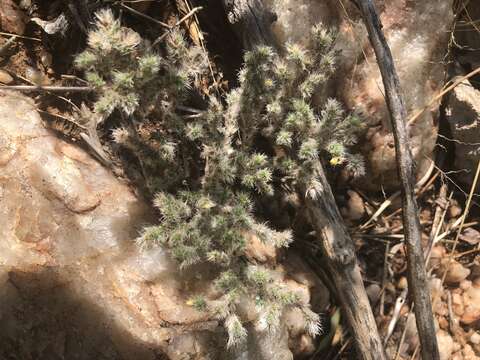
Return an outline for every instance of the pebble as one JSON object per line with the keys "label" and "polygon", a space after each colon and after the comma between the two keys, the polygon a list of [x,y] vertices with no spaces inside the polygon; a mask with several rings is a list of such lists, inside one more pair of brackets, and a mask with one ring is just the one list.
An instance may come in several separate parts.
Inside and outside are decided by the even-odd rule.
{"label": "pebble", "polygon": [[44,50],[42,50],[40,57],[40,59],[42,63],[46,68],[50,68],[52,65],[52,56],[51,54]]}
{"label": "pebble", "polygon": [[12,76],[7,72],[3,70],[0,70],[0,82],[4,84],[11,84],[14,80]]}
{"label": "pebble", "polygon": [[451,205],[448,210],[450,218],[455,218],[461,215],[462,211],[462,209],[455,200],[453,200]]}
{"label": "pebble", "polygon": [[32,4],[31,0],[21,0],[19,6],[22,10],[26,10],[31,9],[29,8],[33,5]]}
{"label": "pebble", "polygon": [[365,206],[364,202],[362,198],[357,192],[350,190],[347,191],[349,198],[347,208],[347,217],[352,220],[356,221],[362,219],[365,214]]}
{"label": "pebble", "polygon": [[397,284],[398,289],[400,289],[402,290],[407,288],[408,287],[408,283],[407,278],[403,276],[403,277],[400,278]]}
{"label": "pebble", "polygon": [[366,289],[367,295],[371,303],[373,304],[379,299],[381,292],[381,287],[377,284],[370,284]]}
{"label": "pebble", "polygon": [[459,283],[466,279],[470,273],[470,270],[465,267],[460,263],[454,260],[450,262],[450,259],[442,259],[441,273],[443,273],[447,267],[448,269],[445,279],[445,284],[451,285]]}
{"label": "pebble", "polygon": [[480,344],[480,334],[478,332],[474,332],[470,337],[469,341],[473,344],[477,345]]}

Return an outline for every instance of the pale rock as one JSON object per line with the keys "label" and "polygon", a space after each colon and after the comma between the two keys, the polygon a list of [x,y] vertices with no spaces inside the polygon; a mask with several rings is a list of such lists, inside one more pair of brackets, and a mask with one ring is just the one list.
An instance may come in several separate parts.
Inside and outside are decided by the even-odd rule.
{"label": "pale rock", "polygon": [[480,91],[474,88],[468,80],[464,80],[462,83],[453,89],[449,96],[446,111],[446,118],[449,124],[455,148],[455,163],[454,165],[457,170],[467,170],[457,172],[458,179],[468,186],[472,183],[476,167],[480,158]]}
{"label": "pale rock", "polygon": [[[338,74],[330,85],[330,93],[322,95],[335,96],[345,102],[348,109],[360,111],[369,129],[363,149],[367,162],[367,176],[360,184],[363,188],[378,190],[380,185],[384,188],[398,187],[398,181],[393,140],[390,130],[389,117],[383,94],[384,90],[374,53],[371,47],[359,12],[351,2],[343,2],[344,8],[335,0],[318,1],[314,0],[267,0],[266,5],[276,14],[278,19],[273,25],[273,30],[279,43],[294,42],[305,42],[311,27],[319,22],[339,30],[336,48],[342,51],[338,63]],[[376,2],[385,35],[391,49],[402,88],[408,113],[412,114],[424,108],[443,83],[443,58],[447,45],[449,27],[454,18],[452,8],[453,0],[439,2],[434,0],[411,2],[392,0]],[[416,161],[417,178],[421,178],[431,164],[429,159],[436,143],[438,106],[424,112],[410,128],[412,152]]]}
{"label": "pale rock", "polygon": [[466,360],[477,360],[480,358],[476,356],[475,352],[471,346],[472,345],[467,344],[463,347],[462,351],[463,359]]}
{"label": "pale rock", "polygon": [[448,209],[449,217],[452,218],[456,218],[461,215],[463,210],[462,209],[458,204],[457,200],[453,199],[452,199],[450,207]]}
{"label": "pale rock", "polygon": [[370,284],[366,289],[367,295],[369,299],[371,304],[375,304],[376,302],[380,297],[381,291],[381,287],[377,284]]}
{"label": "pale rock", "polygon": [[453,294],[452,297],[452,304],[453,312],[454,312],[456,316],[460,317],[463,316],[464,312],[464,305],[462,296],[459,294]]}
{"label": "pale rock", "polygon": [[366,212],[365,207],[364,201],[360,195],[356,192],[348,189],[347,193],[348,197],[348,201],[346,207],[342,213],[346,218],[350,220],[357,221],[363,218]]}
{"label": "pale rock", "polygon": [[308,355],[313,354],[316,348],[316,345],[313,338],[310,336],[306,334],[302,334],[299,339],[298,344],[298,345],[293,347],[293,351],[294,355],[302,356],[302,355],[306,354]]}
{"label": "pale rock", "polygon": [[454,341],[453,340],[451,336],[446,332],[442,330],[441,330],[437,332],[437,339],[440,356],[440,360],[449,360],[453,352]]}
{"label": "pale rock", "polygon": [[472,282],[469,280],[463,280],[460,284],[460,288],[465,291],[466,290],[467,290],[472,286]]}
{"label": "pale rock", "polygon": [[405,341],[408,345],[408,348],[413,351],[413,350],[417,345],[419,341],[418,336],[418,334],[416,328],[415,315],[411,312],[407,317],[404,330],[405,332]]}
{"label": "pale rock", "polygon": [[468,325],[480,320],[480,286],[474,281],[473,285],[463,293],[463,301],[465,309],[463,315],[460,319],[461,322]]}
{"label": "pale rock", "polygon": [[478,332],[474,332],[470,337],[469,340],[472,344],[479,345],[480,343],[480,334]]}
{"label": "pale rock", "polygon": [[[33,101],[17,93],[0,92],[0,323],[0,358],[53,358],[88,360],[97,358],[108,359],[126,359],[151,360],[167,357],[172,360],[195,359],[242,359],[234,354],[225,356],[225,332],[213,315],[197,311],[188,304],[193,295],[203,294],[212,300],[213,292],[209,290],[215,276],[215,272],[201,266],[181,271],[163,249],[140,251],[134,242],[144,224],[154,220],[149,208],[133,194],[132,190],[89,156],[85,151],[57,138],[44,127]],[[288,333],[284,324],[275,336],[264,336],[250,329],[247,359],[269,360],[273,358],[291,360],[293,356],[288,347]],[[302,291],[304,300],[308,302],[310,287],[291,281],[291,285]],[[255,304],[251,303],[244,307],[253,309]],[[277,275],[283,279],[285,274],[281,272]]]}
{"label": "pale rock", "polygon": [[399,280],[397,284],[397,288],[401,290],[406,289],[408,286],[408,281],[406,277],[404,276],[402,276]]}
{"label": "pale rock", "polygon": [[469,276],[471,271],[467,268],[457,261],[449,258],[445,258],[441,260],[440,268],[437,270],[437,274],[442,277],[444,272],[447,271],[445,279],[445,283],[450,285],[459,283],[464,280]]}
{"label": "pale rock", "polygon": [[0,70],[0,83],[7,84],[7,85],[12,83],[14,80],[12,76],[7,72],[3,70]]}
{"label": "pale rock", "polygon": [[437,316],[438,321],[440,329],[449,331],[448,330],[449,328],[449,321],[443,316]]}

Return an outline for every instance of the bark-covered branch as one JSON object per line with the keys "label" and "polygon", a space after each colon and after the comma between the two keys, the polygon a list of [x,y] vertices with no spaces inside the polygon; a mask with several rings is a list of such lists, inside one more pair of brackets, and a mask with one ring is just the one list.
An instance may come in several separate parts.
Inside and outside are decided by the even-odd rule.
{"label": "bark-covered branch", "polygon": [[422,351],[422,359],[434,360],[439,359],[439,355],[433,316],[430,294],[421,242],[421,231],[416,200],[414,190],[415,179],[414,174],[414,165],[406,123],[407,113],[401,93],[399,80],[394,65],[392,55],[383,33],[381,23],[372,0],[357,0],[356,2],[362,14],[373,47],[377,58],[385,89],[387,105],[389,109],[395,143],[397,165],[402,186],[403,221],[407,249],[408,267],[408,281],[409,289],[413,296],[416,320]]}
{"label": "bark-covered branch", "polygon": [[378,333],[375,320],[363,283],[360,271],[356,259],[353,241],[347,231],[321,164],[318,163],[315,170],[316,176],[321,185],[321,193],[316,196],[311,196],[306,188],[301,189],[302,193],[307,195],[305,199],[309,217],[323,251],[328,269],[334,283],[353,334],[357,349],[357,358],[370,360],[385,359],[385,355],[382,343]]}

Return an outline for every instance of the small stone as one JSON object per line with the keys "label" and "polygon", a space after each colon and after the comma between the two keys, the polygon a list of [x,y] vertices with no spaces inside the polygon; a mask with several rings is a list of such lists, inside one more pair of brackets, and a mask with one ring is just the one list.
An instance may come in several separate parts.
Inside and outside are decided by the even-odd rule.
{"label": "small stone", "polygon": [[453,349],[454,352],[460,351],[462,349],[462,345],[457,342],[454,342]]}
{"label": "small stone", "polygon": [[363,200],[361,196],[356,192],[348,189],[347,193],[349,198],[345,214],[347,218],[354,221],[359,220],[363,218],[365,214],[365,205]]}
{"label": "small stone", "polygon": [[464,324],[468,325],[480,320],[480,288],[474,281],[473,286],[464,292],[463,301],[465,309],[460,321]]}
{"label": "small stone", "polygon": [[466,279],[470,273],[470,270],[465,267],[460,263],[455,260],[443,259],[441,262],[440,270],[440,274],[443,274],[446,269],[448,269],[445,279],[445,283],[449,285],[457,284]]}
{"label": "small stone", "polygon": [[441,360],[448,360],[450,359],[453,352],[453,350],[454,342],[452,338],[449,334],[442,330],[440,330],[437,334],[437,338],[439,351]]}
{"label": "small stone", "polygon": [[0,70],[0,82],[4,84],[11,84],[14,80],[12,76],[7,72],[3,70]]}
{"label": "small stone", "polygon": [[300,339],[299,344],[299,348],[297,352],[294,353],[304,355],[307,354],[312,354],[315,350],[315,344],[312,337],[306,334],[303,334]]}
{"label": "small stone", "polygon": [[31,0],[21,0],[19,4],[19,7],[23,10],[28,10],[32,5],[32,4]]}
{"label": "small stone", "polygon": [[460,284],[460,288],[465,291],[466,290],[467,290],[472,286],[472,282],[469,280],[463,280]]}
{"label": "small stone", "polygon": [[448,210],[448,211],[450,218],[456,218],[461,215],[462,211],[462,208],[459,206],[457,201],[456,200],[452,200],[452,202]]}
{"label": "small stone", "polygon": [[377,284],[370,284],[366,289],[367,295],[371,303],[373,304],[379,299],[381,292],[381,287]]}
{"label": "small stone", "polygon": [[480,334],[478,332],[474,332],[470,337],[469,341],[473,344],[477,345],[480,344]]}
{"label": "small stone", "polygon": [[46,68],[50,68],[52,65],[52,55],[46,51],[44,50],[43,49],[40,55],[40,59],[42,63]]}
{"label": "small stone", "polygon": [[406,277],[404,276],[402,276],[399,280],[397,284],[398,289],[403,290],[407,288],[408,286],[408,282]]}
{"label": "small stone", "polygon": [[440,329],[447,330],[449,329],[449,324],[448,320],[445,317],[441,316],[443,317],[439,317],[438,321]]}

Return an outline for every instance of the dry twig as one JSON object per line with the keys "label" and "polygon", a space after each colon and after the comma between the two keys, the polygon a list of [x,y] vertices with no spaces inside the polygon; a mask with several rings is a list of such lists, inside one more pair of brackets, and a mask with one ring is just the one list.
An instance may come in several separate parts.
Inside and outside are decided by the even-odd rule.
{"label": "dry twig", "polygon": [[83,87],[61,86],[47,86],[25,85],[1,85],[0,89],[5,90],[27,91],[35,91],[58,92],[89,92],[94,90],[90,87]]}
{"label": "dry twig", "polygon": [[421,232],[414,187],[414,165],[409,143],[410,143],[406,124],[407,115],[400,89],[400,83],[394,65],[392,55],[382,31],[382,25],[372,0],[356,0],[363,17],[364,22],[367,28],[371,43],[375,52],[385,89],[387,104],[390,113],[395,144],[397,162],[402,188],[403,219],[408,263],[408,285],[413,296],[415,307],[416,322],[422,348],[422,356],[424,360],[436,360],[440,359],[437,342],[431,301],[421,242]]}

